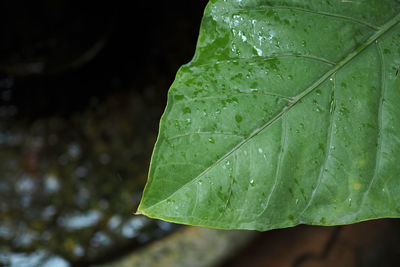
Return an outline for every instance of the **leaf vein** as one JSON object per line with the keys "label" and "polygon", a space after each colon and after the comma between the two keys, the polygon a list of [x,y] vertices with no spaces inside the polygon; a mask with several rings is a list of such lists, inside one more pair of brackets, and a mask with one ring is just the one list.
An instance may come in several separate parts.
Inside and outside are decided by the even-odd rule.
{"label": "leaf vein", "polygon": [[340,14],[321,11],[317,11],[315,10],[298,7],[290,6],[262,6],[264,7],[252,8],[245,8],[247,9],[239,8],[234,9],[231,11],[240,11],[238,12],[245,11],[243,12],[250,11],[264,11],[267,9],[273,9],[290,10],[307,13],[317,15],[335,18],[349,21],[355,23],[364,25],[375,30],[379,30],[379,26],[377,26],[365,21],[354,17],[342,15]]}
{"label": "leaf vein", "polygon": [[216,99],[233,97],[250,96],[259,95],[272,96],[288,100],[293,100],[293,98],[291,97],[285,96],[278,94],[270,92],[266,92],[259,90],[261,91],[247,92],[240,91],[240,93],[236,94],[231,94],[208,96],[191,98],[187,97],[180,102],[184,102],[185,103],[190,102],[197,101],[209,99]]}
{"label": "leaf vein", "polygon": [[198,164],[190,162],[168,162],[164,164],[160,164],[159,163],[158,168],[166,166],[177,165],[189,165],[194,166],[205,167],[204,165],[200,164]]}
{"label": "leaf vein", "polygon": [[325,171],[328,162],[330,157],[332,138],[333,140],[333,128],[335,111],[336,99],[336,77],[337,76],[333,75],[333,107],[330,113],[330,118],[327,135],[326,146],[326,153],[325,158],[320,168],[319,174],[317,180],[317,184],[313,191],[309,200],[305,207],[298,216],[301,221],[302,216],[310,206],[319,188],[322,181],[323,174]]}
{"label": "leaf vein", "polygon": [[246,137],[244,136],[232,133],[216,132],[205,132],[197,131],[199,132],[194,132],[186,133],[178,135],[176,135],[172,137],[166,137],[166,140],[171,140],[176,139],[182,137],[194,135],[196,134],[201,135],[218,135],[233,136],[238,137],[242,139]]}
{"label": "leaf vein", "polygon": [[264,208],[256,217],[260,216],[266,211],[268,207],[273,194],[275,193],[276,187],[278,183],[280,175],[282,162],[286,151],[285,147],[286,145],[286,140],[287,136],[286,129],[286,118],[284,114],[282,117],[282,123],[281,140],[280,151],[279,153],[277,166],[274,179],[274,183],[269,194]]}
{"label": "leaf vein", "polygon": [[384,98],[385,88],[385,72],[386,72],[385,68],[383,52],[381,46],[377,40],[376,44],[379,56],[380,61],[381,75],[380,96],[379,100],[378,113],[377,119],[378,125],[377,144],[375,162],[374,174],[366,190],[363,195],[359,208],[356,214],[357,216],[365,204],[366,198],[370,191],[374,183],[377,178],[381,157],[382,135],[382,116],[383,110],[382,112]]}
{"label": "leaf vein", "polygon": [[330,65],[335,65],[336,63],[324,58],[312,55],[307,55],[298,53],[295,53],[291,54],[276,54],[261,56],[253,56],[249,58],[229,58],[216,61],[214,61],[207,63],[195,64],[197,63],[192,63],[191,62],[192,66],[199,67],[217,64],[230,63],[237,63],[241,61],[245,61],[250,64],[260,61],[267,61],[282,58],[294,57],[303,58],[320,62]]}

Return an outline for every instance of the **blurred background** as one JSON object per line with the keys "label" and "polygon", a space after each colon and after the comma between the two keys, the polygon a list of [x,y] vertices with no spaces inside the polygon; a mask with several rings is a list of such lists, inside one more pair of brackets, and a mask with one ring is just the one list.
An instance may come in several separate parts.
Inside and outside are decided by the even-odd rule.
{"label": "blurred background", "polygon": [[156,4],[146,1],[70,1],[64,0],[18,1],[0,1],[0,265],[25,266],[44,265],[43,259],[50,257],[51,262],[67,262],[75,266],[83,266],[108,260],[165,235],[175,229],[174,225],[133,215],[138,205],[146,178],[149,161],[158,130],[158,122],[166,103],[166,94],[179,66],[190,61],[193,55],[201,19],[207,1],[166,1]]}
{"label": "blurred background", "polygon": [[[201,19],[207,1],[163,1],[157,4],[149,1],[122,1],[104,2],[55,0],[17,1],[0,1],[0,266],[79,266],[100,265],[114,262],[114,266],[122,266],[118,261],[134,253],[136,262],[144,266],[335,266],[340,262],[350,266],[400,266],[400,233],[398,220],[383,220],[342,227],[315,227],[303,226],[258,234],[244,231],[220,231],[185,227],[134,215],[147,177],[147,171],[152,150],[157,135],[159,119],[165,107],[167,91],[179,67],[190,61],[193,55]],[[162,259],[181,253],[167,263]],[[130,261],[127,266],[136,266]]]}

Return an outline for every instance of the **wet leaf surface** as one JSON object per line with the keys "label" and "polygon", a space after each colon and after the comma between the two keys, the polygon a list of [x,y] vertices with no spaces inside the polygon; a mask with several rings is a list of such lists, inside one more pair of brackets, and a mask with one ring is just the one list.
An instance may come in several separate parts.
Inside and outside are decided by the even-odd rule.
{"label": "wet leaf surface", "polygon": [[194,58],[190,63],[181,67],[169,92],[167,108],[161,120],[159,136],[153,154],[149,178],[139,209],[144,215],[179,223],[227,229],[248,229],[265,230],[293,226],[299,224],[328,225],[347,224],[375,218],[400,217],[400,169],[399,165],[400,137],[400,112],[397,106],[400,100],[400,81],[397,76],[400,59],[400,3],[396,1],[309,1],[302,3],[295,1],[228,1],[216,0],[210,2],[205,12]]}

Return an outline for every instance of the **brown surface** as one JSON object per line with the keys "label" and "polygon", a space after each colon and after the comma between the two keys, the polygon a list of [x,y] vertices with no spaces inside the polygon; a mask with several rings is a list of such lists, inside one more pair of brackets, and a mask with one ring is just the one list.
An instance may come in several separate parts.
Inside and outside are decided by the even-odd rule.
{"label": "brown surface", "polygon": [[192,267],[217,266],[236,251],[252,240],[257,233],[253,231],[230,231],[220,230],[198,227],[183,227],[178,231],[167,237],[151,244],[143,248],[113,262],[100,267]]}
{"label": "brown surface", "polygon": [[385,267],[400,266],[400,220],[390,219],[370,221],[346,226],[329,227],[307,226],[303,225],[294,228],[282,229],[262,233],[256,240],[223,265],[223,267],[240,267],[244,266],[249,267],[312,267],[370,267],[374,266]]}

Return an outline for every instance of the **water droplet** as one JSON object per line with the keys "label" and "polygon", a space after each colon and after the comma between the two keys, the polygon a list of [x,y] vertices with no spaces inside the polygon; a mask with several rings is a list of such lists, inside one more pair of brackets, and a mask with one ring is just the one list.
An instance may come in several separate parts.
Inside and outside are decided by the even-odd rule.
{"label": "water droplet", "polygon": [[291,195],[293,195],[293,191],[290,187],[288,190]]}
{"label": "water droplet", "polygon": [[255,185],[255,183],[253,179],[250,180],[250,185],[253,186]]}
{"label": "water droplet", "polygon": [[332,99],[330,103],[330,113],[332,113],[335,109],[335,101]]}
{"label": "water droplet", "polygon": [[210,138],[209,136],[208,141],[213,144],[215,143],[215,140],[211,137]]}
{"label": "water droplet", "polygon": [[263,54],[262,50],[261,49],[254,46],[253,48],[256,50],[258,56],[262,56]]}
{"label": "water droplet", "polygon": [[325,152],[325,147],[323,143],[319,143],[318,148],[320,150],[323,152]]}
{"label": "water droplet", "polygon": [[261,153],[263,152],[262,148],[258,148],[258,152]]}
{"label": "water droplet", "polygon": [[235,117],[235,120],[238,122],[236,123],[240,123],[243,119],[241,115],[237,114]]}

